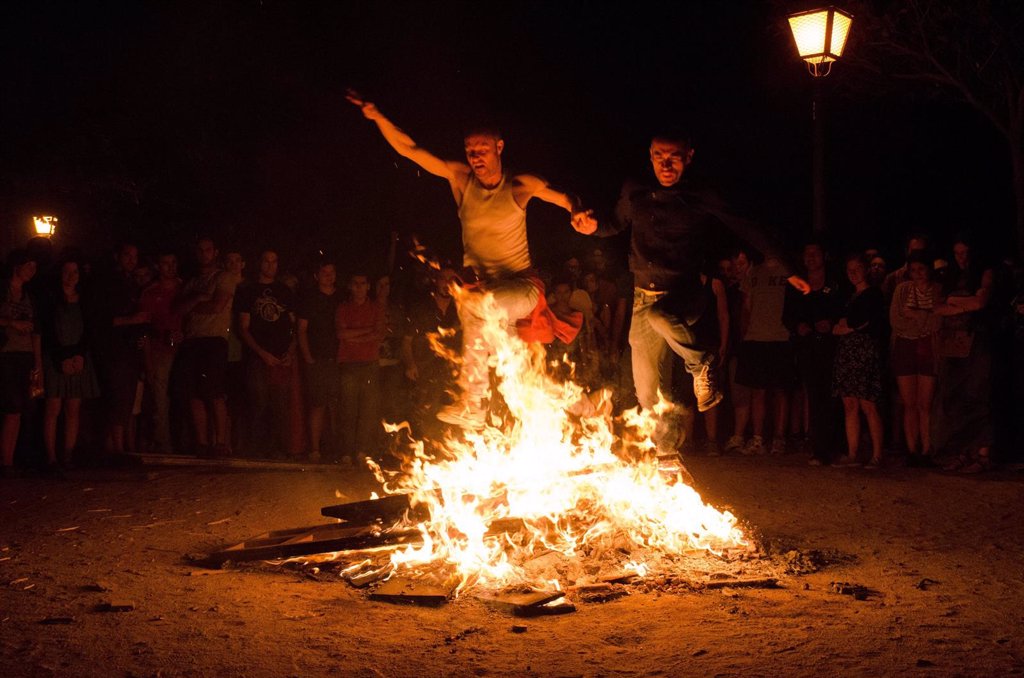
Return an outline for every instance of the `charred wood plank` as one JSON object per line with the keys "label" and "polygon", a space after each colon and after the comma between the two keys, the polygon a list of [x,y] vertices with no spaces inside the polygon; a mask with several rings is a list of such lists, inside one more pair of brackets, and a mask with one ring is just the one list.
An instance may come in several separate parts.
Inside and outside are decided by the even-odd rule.
{"label": "charred wood plank", "polygon": [[345,521],[349,526],[368,525],[375,523],[393,523],[399,520],[408,510],[410,520],[418,522],[429,518],[429,511],[425,505],[419,504],[415,507],[411,506],[410,495],[406,494],[388,495],[378,499],[361,501],[323,507],[320,512],[323,516],[336,518]]}
{"label": "charred wood plank", "polygon": [[456,588],[456,584],[440,583],[424,580],[394,577],[381,585],[370,595],[370,599],[386,602],[403,603],[427,606],[438,606],[446,602]]}
{"label": "charred wood plank", "polygon": [[219,565],[227,561],[242,562],[256,560],[268,560],[400,544],[421,544],[422,538],[418,530],[409,528],[383,531],[375,527],[360,526],[354,527],[338,523],[268,532],[209,554],[205,561],[212,565]]}

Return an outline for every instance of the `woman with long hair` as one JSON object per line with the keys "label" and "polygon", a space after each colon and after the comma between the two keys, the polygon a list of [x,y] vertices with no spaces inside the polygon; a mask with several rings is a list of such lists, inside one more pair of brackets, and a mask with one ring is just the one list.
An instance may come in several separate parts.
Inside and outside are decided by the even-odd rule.
{"label": "woman with long hair", "polygon": [[41,386],[41,350],[35,308],[26,288],[37,272],[37,262],[24,250],[14,250],[8,257],[10,276],[0,283],[0,379],[0,412],[2,419],[0,426],[0,458],[3,475],[13,475],[14,454],[19,435],[22,415],[27,411],[32,397]]}

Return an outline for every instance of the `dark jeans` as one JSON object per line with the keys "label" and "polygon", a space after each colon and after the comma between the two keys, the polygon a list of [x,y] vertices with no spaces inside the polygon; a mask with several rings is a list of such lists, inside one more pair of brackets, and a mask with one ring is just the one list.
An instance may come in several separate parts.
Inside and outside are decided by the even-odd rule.
{"label": "dark jeans", "polygon": [[793,340],[796,365],[800,380],[805,389],[809,412],[809,437],[813,456],[823,462],[830,462],[837,447],[837,438],[839,410],[837,399],[832,396],[832,372],[835,355],[836,343],[832,335],[812,335],[807,337],[797,338]]}
{"label": "dark jeans", "polygon": [[993,434],[991,414],[991,382],[992,360],[990,337],[987,332],[976,330],[968,358],[945,357],[941,359],[932,419],[932,437],[934,449],[957,454],[966,451],[973,452],[982,447],[991,447],[993,440]]}
{"label": "dark jeans", "polygon": [[360,456],[376,456],[379,448],[381,425],[379,414],[380,402],[380,385],[379,366],[376,360],[371,362],[341,363],[341,411],[340,418],[342,455],[351,457]]}
{"label": "dark jeans", "polygon": [[249,401],[249,423],[250,427],[249,452],[259,455],[282,455],[287,452],[290,432],[290,368],[271,367],[255,356],[248,361],[246,375],[246,388]]}

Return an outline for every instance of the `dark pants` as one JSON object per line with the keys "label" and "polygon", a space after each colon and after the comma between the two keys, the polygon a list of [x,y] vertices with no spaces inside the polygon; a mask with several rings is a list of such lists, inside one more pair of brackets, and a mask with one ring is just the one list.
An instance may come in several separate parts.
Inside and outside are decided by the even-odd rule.
{"label": "dark pants", "polygon": [[380,387],[379,366],[376,360],[371,362],[341,363],[341,413],[340,418],[342,455],[351,457],[362,456],[374,456],[378,453],[381,425],[379,414],[380,398]]}
{"label": "dark pants", "polygon": [[250,451],[259,455],[283,455],[287,450],[290,431],[290,378],[291,368],[271,367],[258,358],[251,358],[247,365],[246,382],[249,401]]}
{"label": "dark pants", "polygon": [[993,437],[991,410],[991,384],[992,356],[989,334],[983,331],[976,331],[968,357],[964,358],[945,357],[941,360],[938,381],[938,393],[933,405],[932,428],[932,440],[934,449],[956,454],[967,451],[974,452],[979,448],[992,446]]}
{"label": "dark pants", "polygon": [[838,414],[839,409],[837,399],[832,396],[832,370],[835,356],[836,344],[833,336],[817,335],[794,340],[794,350],[796,365],[800,380],[805,389],[809,413],[809,437],[813,456],[823,462],[829,462],[837,448]]}

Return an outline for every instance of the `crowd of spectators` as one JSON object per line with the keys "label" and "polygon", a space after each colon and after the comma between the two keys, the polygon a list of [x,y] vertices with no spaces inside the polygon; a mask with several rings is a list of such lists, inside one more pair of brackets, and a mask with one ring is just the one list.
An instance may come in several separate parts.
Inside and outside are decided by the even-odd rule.
{"label": "crowd of spectators", "polygon": [[[108,260],[89,261],[70,249],[47,261],[29,248],[10,252],[0,291],[0,447],[5,474],[33,464],[55,474],[73,465],[110,463],[126,452],[289,459],[354,466],[363,458],[381,459],[390,441],[381,422],[408,421],[414,436],[437,438],[443,425],[435,418],[457,381],[457,368],[440,354],[459,355],[462,335],[450,285],[461,275],[455,267],[419,268],[400,278],[373,270],[373,262],[342,271],[327,257],[305,267],[268,248],[253,260],[206,237],[198,239],[187,262],[162,249],[142,258],[136,244],[122,243]],[[881,466],[901,457],[908,464],[980,472],[1024,447],[1024,353],[1024,287],[1020,271],[1008,263],[982,264],[966,238],[958,238],[947,255],[921,234],[908,239],[904,262],[890,272],[876,249],[832,260],[822,243],[809,242],[796,257],[812,290],[804,296],[787,285],[785,269],[777,260],[758,261],[741,250],[707,263],[701,333],[711,343],[727,377],[727,399],[698,418],[689,377],[680,365],[664,388],[679,405],[685,430],[684,453],[761,455],[804,452],[812,464]],[[570,344],[557,340],[547,348],[555,376],[613,392],[616,411],[636,406],[628,343],[632,279],[600,250],[592,250],[542,271],[551,310],[563,318],[583,314],[583,328]]]}

